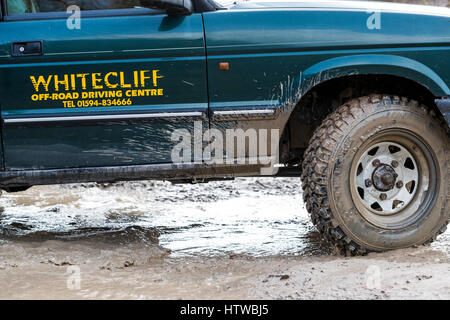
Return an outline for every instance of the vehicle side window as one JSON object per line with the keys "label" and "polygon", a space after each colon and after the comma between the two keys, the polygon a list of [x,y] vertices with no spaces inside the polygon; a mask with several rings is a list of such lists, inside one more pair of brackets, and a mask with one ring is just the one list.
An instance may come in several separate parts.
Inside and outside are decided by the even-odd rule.
{"label": "vehicle side window", "polygon": [[11,14],[34,13],[39,12],[39,8],[37,3],[36,0],[8,0],[7,3],[8,12]]}
{"label": "vehicle side window", "polygon": [[29,13],[50,12],[65,12],[69,6],[74,5],[78,6],[82,10],[100,10],[123,9],[138,8],[142,7],[140,0],[7,0],[7,5],[8,15]]}

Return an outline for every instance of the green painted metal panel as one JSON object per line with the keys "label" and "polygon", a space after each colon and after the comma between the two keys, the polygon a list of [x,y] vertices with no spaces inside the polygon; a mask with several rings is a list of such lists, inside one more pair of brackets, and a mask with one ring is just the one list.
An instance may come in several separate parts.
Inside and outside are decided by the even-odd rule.
{"label": "green painted metal panel", "polygon": [[[52,122],[30,125],[3,125],[3,135],[6,169],[38,169],[143,164],[169,162],[173,143],[170,138],[173,130],[193,127],[190,120],[176,121],[169,119],[158,121],[124,121],[120,119],[95,123],[88,120],[94,115],[128,115],[167,112],[185,113],[194,111],[206,113],[208,106],[206,86],[206,70],[202,18],[199,13],[186,17],[171,17],[161,14],[151,15],[83,18],[80,31],[67,29],[65,19],[4,22],[0,23],[0,102],[3,119],[76,116],[80,121]],[[10,57],[11,43],[31,40],[43,40],[43,56]]]}

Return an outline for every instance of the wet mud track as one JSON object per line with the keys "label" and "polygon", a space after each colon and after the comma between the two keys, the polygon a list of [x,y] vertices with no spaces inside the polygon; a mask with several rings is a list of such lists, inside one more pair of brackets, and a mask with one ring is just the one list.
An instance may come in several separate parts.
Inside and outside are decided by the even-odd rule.
{"label": "wet mud track", "polygon": [[299,179],[277,178],[250,178],[196,185],[173,185],[167,182],[154,181],[108,184],[87,184],[35,187],[20,193],[2,195],[0,221],[0,299],[89,299],[197,299],[214,297],[218,299],[278,298],[287,299],[417,298],[450,299],[450,233],[445,233],[431,246],[407,249],[355,258],[336,256],[331,248],[323,241],[310,222],[303,204]]}

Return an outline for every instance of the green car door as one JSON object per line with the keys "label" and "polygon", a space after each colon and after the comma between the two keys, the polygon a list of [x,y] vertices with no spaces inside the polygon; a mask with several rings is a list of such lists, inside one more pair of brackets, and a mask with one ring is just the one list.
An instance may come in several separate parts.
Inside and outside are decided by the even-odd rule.
{"label": "green car door", "polygon": [[[67,13],[65,7],[50,6],[64,1],[25,1],[25,6],[18,5],[19,0],[9,0],[6,15],[0,23],[0,100],[4,154],[4,169],[11,170],[109,166],[163,163],[171,162],[171,151],[174,145],[170,134],[176,129],[193,130],[193,121],[206,119],[208,108],[206,78],[206,62],[201,14],[173,17],[163,12],[139,6],[139,1],[130,0],[116,1],[85,1],[91,5],[81,9],[81,19],[77,20],[77,11]],[[97,3],[104,7],[92,7]]]}

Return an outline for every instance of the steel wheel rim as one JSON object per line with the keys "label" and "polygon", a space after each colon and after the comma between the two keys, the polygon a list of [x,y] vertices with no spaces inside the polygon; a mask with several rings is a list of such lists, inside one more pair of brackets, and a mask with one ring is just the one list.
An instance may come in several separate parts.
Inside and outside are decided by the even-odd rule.
{"label": "steel wheel rim", "polygon": [[[350,187],[353,201],[360,214],[368,221],[379,228],[388,229],[399,229],[404,228],[414,223],[422,217],[434,203],[437,185],[437,168],[434,155],[422,140],[413,133],[402,130],[390,130],[366,141],[355,155],[350,172]],[[396,177],[392,179],[395,172]]]}

